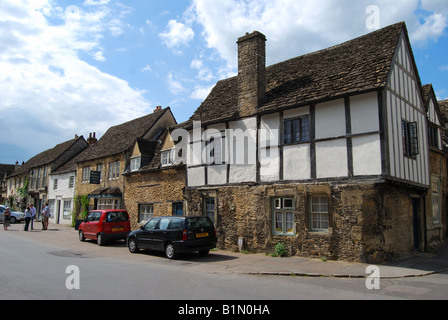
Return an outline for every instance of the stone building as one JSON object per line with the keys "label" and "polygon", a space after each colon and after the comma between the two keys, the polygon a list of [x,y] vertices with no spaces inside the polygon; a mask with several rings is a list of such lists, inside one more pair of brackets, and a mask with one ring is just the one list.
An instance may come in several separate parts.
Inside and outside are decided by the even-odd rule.
{"label": "stone building", "polygon": [[139,139],[157,139],[166,127],[176,124],[175,119],[169,107],[164,109],[158,107],[153,113],[117,126],[111,127],[97,142],[93,144],[77,159],[76,180],[76,195],[80,196],[87,195],[90,199],[90,206],[94,209],[119,209],[126,208],[123,194],[125,187],[124,185],[125,181],[123,173],[130,170],[133,160],[131,156],[135,142]]}
{"label": "stone building", "polygon": [[428,207],[425,203],[431,184],[426,107],[421,84],[405,24],[399,23],[339,45],[270,66],[265,67],[266,37],[257,31],[238,39],[239,76],[219,81],[206,99],[183,127],[190,134],[176,145],[182,152],[187,168],[186,209],[190,215],[209,215],[215,223],[221,248],[237,250],[241,246],[250,251],[270,252],[279,241],[286,245],[290,254],[374,263],[409,254],[414,250],[424,250],[428,245],[426,236]]}
{"label": "stone building", "polygon": [[48,197],[50,185],[50,174],[58,169],[71,160],[87,148],[88,145],[83,136],[75,136],[75,138],[60,144],[35,156],[29,160],[7,177],[8,196],[18,196],[18,189],[27,186],[27,199],[23,199],[22,207],[32,202],[40,217],[41,210],[49,199]]}
{"label": "stone building", "polygon": [[130,214],[132,228],[136,229],[154,216],[184,215],[184,200],[183,196],[186,183],[185,180],[186,173],[184,164],[175,162],[174,145],[167,127],[160,136],[156,140],[139,139],[135,142],[131,157],[135,163],[125,174],[125,185],[124,200],[126,204],[126,208]]}
{"label": "stone building", "polygon": [[447,221],[447,182],[447,161],[446,152],[444,147],[443,132],[445,125],[436,97],[435,93],[431,84],[423,85],[423,95],[427,110],[428,128],[428,137],[430,162],[431,186],[426,198],[426,229],[424,229],[427,246],[436,247],[445,241],[447,234],[447,229],[446,225]]}

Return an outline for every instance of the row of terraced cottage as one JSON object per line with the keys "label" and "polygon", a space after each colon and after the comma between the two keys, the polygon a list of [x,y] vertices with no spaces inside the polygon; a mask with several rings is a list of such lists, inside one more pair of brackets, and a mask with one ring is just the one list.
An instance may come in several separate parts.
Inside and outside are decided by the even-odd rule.
{"label": "row of terraced cottage", "polygon": [[444,139],[445,120],[448,113],[448,101],[438,101],[431,86],[421,84],[405,24],[399,23],[336,46],[266,67],[266,37],[257,31],[238,39],[239,75],[219,82],[188,121],[178,124],[170,109],[159,108],[152,114],[111,128],[98,140],[92,134],[86,141],[82,136],[66,142],[29,160],[7,178],[7,196],[15,194],[29,176],[28,199],[38,207],[49,200],[55,223],[71,223],[74,195],[88,195],[91,208],[123,208],[129,211],[134,229],[155,215],[207,215],[215,222],[218,238],[218,248],[233,250],[244,249],[253,252],[271,252],[277,243],[284,242],[292,255],[367,262],[379,262],[441,245],[446,239],[447,167]]}

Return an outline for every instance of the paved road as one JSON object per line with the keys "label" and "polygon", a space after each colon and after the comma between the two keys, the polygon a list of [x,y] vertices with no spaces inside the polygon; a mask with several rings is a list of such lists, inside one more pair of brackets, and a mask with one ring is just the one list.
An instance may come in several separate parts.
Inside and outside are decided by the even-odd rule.
{"label": "paved road", "polygon": [[[381,290],[367,290],[364,279],[348,279],[257,276],[236,272],[239,264],[244,264],[244,255],[221,252],[213,253],[207,257],[200,257],[196,255],[186,255],[183,260],[172,261],[165,259],[162,254],[130,254],[123,242],[116,242],[100,248],[92,242],[78,242],[76,231],[66,228],[45,231],[23,232],[20,225],[16,225],[6,232],[0,230],[0,300],[35,299],[100,299],[199,300],[257,300],[362,299],[370,300],[385,299],[446,299],[448,295],[448,275],[442,274],[420,278],[392,280],[381,280]],[[76,284],[77,271],[79,271],[79,289],[69,290],[66,285],[72,286]],[[76,271],[66,269],[70,266],[76,266]]]}

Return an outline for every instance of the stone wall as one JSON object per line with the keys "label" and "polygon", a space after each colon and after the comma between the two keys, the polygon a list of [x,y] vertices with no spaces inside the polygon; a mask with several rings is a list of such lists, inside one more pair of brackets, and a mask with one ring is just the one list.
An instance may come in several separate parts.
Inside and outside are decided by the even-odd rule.
{"label": "stone wall", "polygon": [[434,221],[433,212],[433,205],[432,190],[430,189],[426,198],[426,229],[427,245],[430,247],[435,248],[444,243],[447,236],[447,230],[446,226],[447,220],[446,209],[447,211],[447,205],[446,201],[447,197],[447,182],[446,184],[447,168],[446,157],[444,153],[430,148],[430,169],[431,177],[434,178],[438,177],[440,185],[440,209],[441,221]]}
{"label": "stone wall", "polygon": [[172,203],[184,203],[183,194],[185,186],[185,168],[177,168],[175,169],[164,169],[142,173],[132,173],[125,176],[126,181],[125,186],[124,199],[125,207],[130,216],[132,229],[136,229],[140,226],[139,221],[139,205],[144,204],[150,204],[154,206],[154,216],[171,216],[173,213]]}
{"label": "stone wall", "polygon": [[[186,194],[188,212],[192,215],[202,215],[204,210],[203,204],[205,197],[215,197],[216,204],[216,226],[218,237],[218,248],[237,251],[239,238],[244,238],[244,249],[251,252],[271,253],[278,242],[282,242],[286,245],[288,254],[319,258],[324,257],[328,259],[375,263],[409,254],[413,248],[413,229],[411,192],[419,196],[415,190],[411,191],[407,188],[384,183],[364,183],[344,185],[334,185],[327,183],[317,183],[315,184],[293,184],[258,186],[229,186],[210,189],[187,189]],[[272,199],[278,197],[294,197],[295,212],[294,216],[295,234],[290,236],[274,235]],[[329,229],[324,232],[311,232],[310,201],[312,195],[329,196]]]}

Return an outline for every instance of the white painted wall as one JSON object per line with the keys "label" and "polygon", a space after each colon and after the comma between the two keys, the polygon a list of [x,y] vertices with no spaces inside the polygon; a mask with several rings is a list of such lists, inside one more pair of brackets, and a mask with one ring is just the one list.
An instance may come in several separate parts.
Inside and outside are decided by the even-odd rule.
{"label": "white painted wall", "polygon": [[[426,116],[416,74],[411,61],[410,51],[403,37],[398,48],[397,52],[388,82],[388,87],[386,91],[386,111],[388,127],[389,147],[389,166],[390,170],[389,174],[393,177],[429,187],[430,183],[429,168],[429,155]],[[419,148],[419,154],[412,158],[404,156],[401,124],[402,119],[411,122],[417,122],[418,126]]]}
{"label": "white painted wall", "polygon": [[[69,188],[70,177],[76,177],[75,171],[67,173],[50,175],[50,183],[48,187],[48,201],[50,202],[54,201],[54,206],[51,211],[52,216],[51,221],[56,224],[58,220],[57,215],[59,212],[59,224],[67,224],[67,225],[72,223],[72,218],[64,219],[63,213],[64,205],[64,201],[71,201],[71,211],[73,210],[75,190],[76,186],[76,179],[74,179],[74,184],[73,188]],[[56,191],[54,188],[54,182],[56,178],[58,181]],[[57,208],[58,202],[60,200],[60,205],[59,209]]]}

